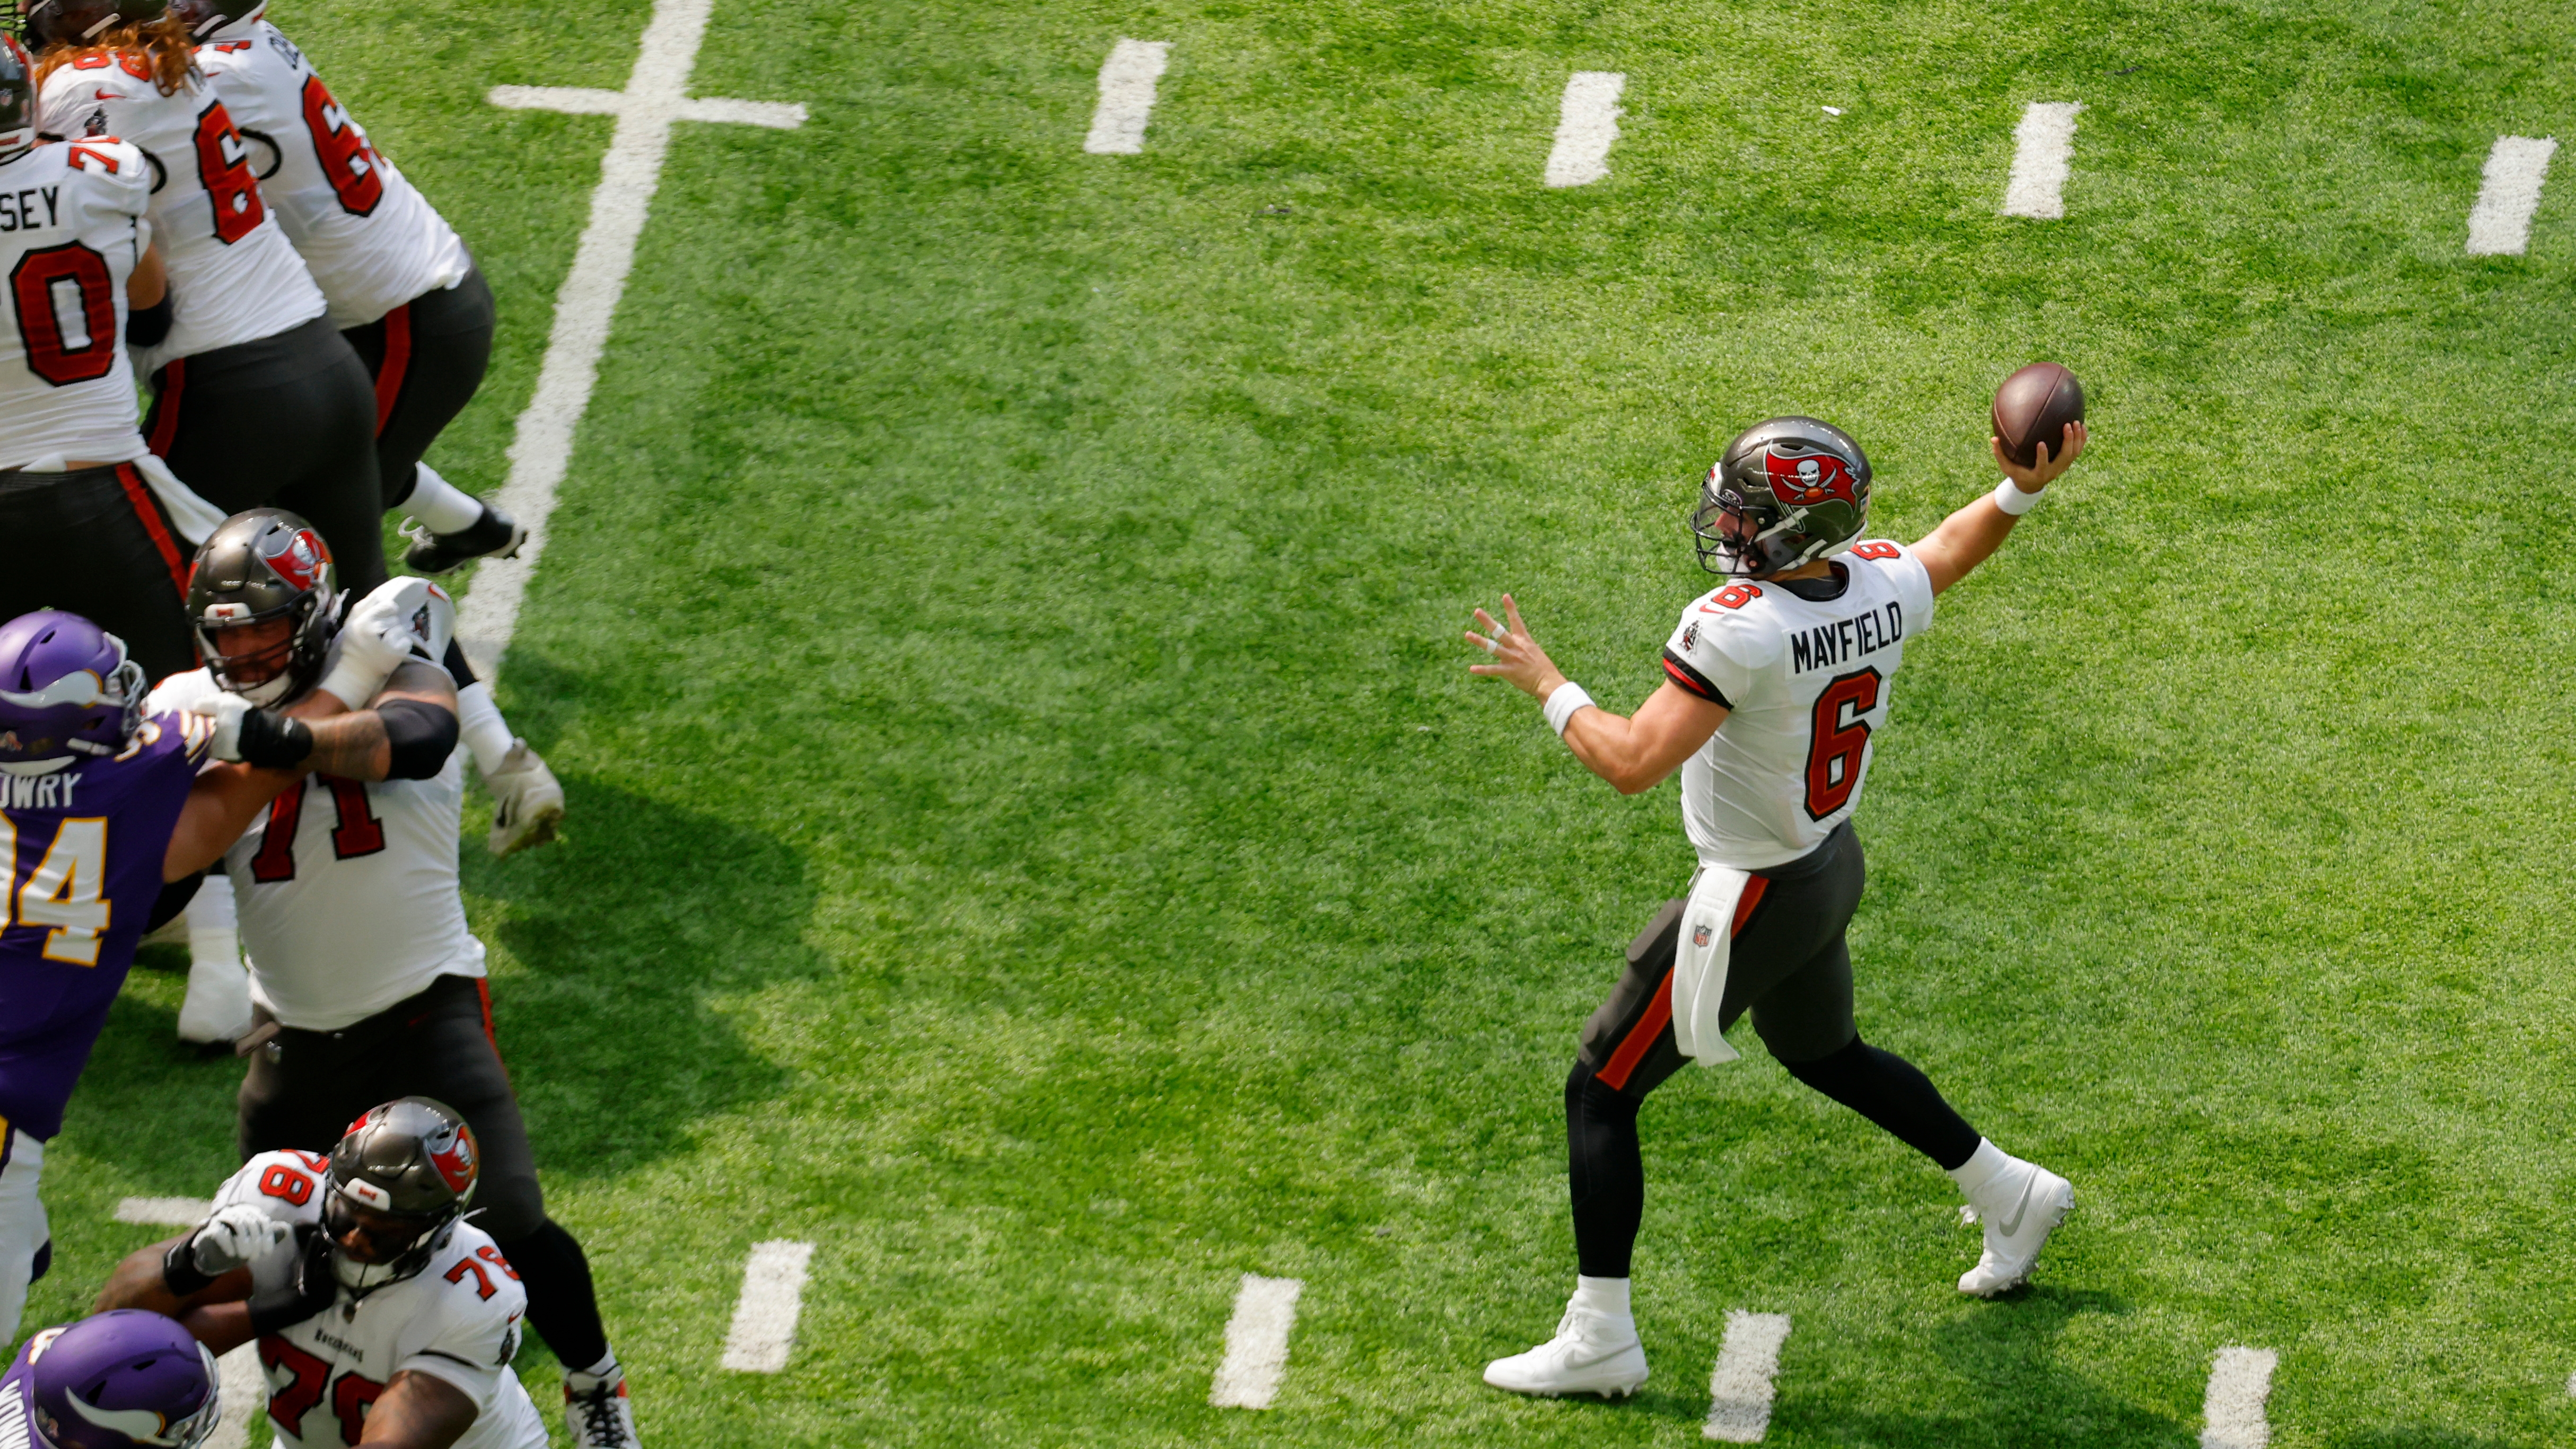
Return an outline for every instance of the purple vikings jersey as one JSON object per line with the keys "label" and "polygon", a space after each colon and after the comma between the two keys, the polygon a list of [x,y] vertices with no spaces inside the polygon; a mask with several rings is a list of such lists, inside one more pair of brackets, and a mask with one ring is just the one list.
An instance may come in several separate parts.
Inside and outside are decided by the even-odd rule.
{"label": "purple vikings jersey", "polygon": [[59,1130],[65,1104],[126,975],[159,892],[166,852],[212,734],[212,720],[197,715],[161,714],[145,721],[128,748],[114,758],[78,760],[47,776],[0,774],[0,858],[10,869],[0,901],[0,1117],[27,1135],[48,1140]]}

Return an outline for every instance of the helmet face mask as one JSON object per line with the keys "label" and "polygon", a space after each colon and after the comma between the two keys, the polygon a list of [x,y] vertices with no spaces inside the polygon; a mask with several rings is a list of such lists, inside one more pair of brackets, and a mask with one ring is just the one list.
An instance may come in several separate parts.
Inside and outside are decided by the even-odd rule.
{"label": "helmet face mask", "polygon": [[37,144],[37,102],[33,61],[15,36],[0,35],[0,162],[10,161],[32,149]]}
{"label": "helmet face mask", "polygon": [[479,1179],[479,1146],[462,1116],[432,1099],[414,1095],[371,1109],[357,1120],[331,1152],[324,1179],[323,1227],[332,1244],[333,1274],[343,1286],[359,1295],[421,1273],[450,1239],[469,1206]]}
{"label": "helmet face mask", "polygon": [[1840,430],[1812,418],[1784,417],[1760,423],[1737,437],[1706,476],[1691,522],[1700,562],[1709,572],[1728,577],[1761,578],[1789,572],[1848,547],[1866,528],[1872,469],[1857,443]]}
{"label": "helmet face mask", "polygon": [[[340,623],[345,594],[336,589],[336,567],[320,534],[296,514],[265,507],[234,515],[210,535],[196,556],[186,593],[190,622],[211,678],[222,688],[264,706],[283,704],[305,694],[319,682]],[[281,638],[246,648],[236,631],[280,623],[286,626]],[[232,652],[225,649],[226,635],[234,635]]]}

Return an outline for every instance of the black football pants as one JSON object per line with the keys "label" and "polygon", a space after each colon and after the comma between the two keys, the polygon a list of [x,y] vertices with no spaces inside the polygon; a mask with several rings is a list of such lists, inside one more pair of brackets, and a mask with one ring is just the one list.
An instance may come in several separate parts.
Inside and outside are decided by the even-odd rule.
{"label": "black football pants", "polygon": [[488,987],[482,979],[446,975],[418,994],[337,1032],[283,1029],[254,1055],[238,1096],[238,1146],[245,1160],[261,1151],[289,1148],[327,1154],[355,1119],[370,1108],[406,1095],[428,1096],[459,1112],[471,1127],[483,1155],[473,1217],[520,1273],[529,1298],[529,1317],[568,1368],[587,1368],[608,1353],[588,1265],[575,1239],[546,1216],[525,1125],[492,1037]]}
{"label": "black football pants", "polygon": [[143,425],[148,444],[187,486],[227,515],[265,505],[302,515],[321,533],[353,597],[362,596],[386,579],[374,434],[374,395],[366,370],[339,332],[321,317],[272,336],[170,361],[152,375],[156,396]]}
{"label": "black football pants", "polygon": [[63,473],[0,472],[0,622],[37,609],[58,608],[80,614],[122,639],[153,682],[195,667],[196,655],[184,605],[185,578],[193,548],[176,531],[136,467],[122,464]]}
{"label": "black football pants", "polygon": [[408,498],[416,484],[415,467],[441,431],[471,400],[486,372],[495,330],[495,304],[483,275],[474,267],[456,287],[429,291],[372,322],[342,332],[373,380],[377,417],[375,441],[383,509],[390,512]]}
{"label": "black football pants", "polygon": [[[1738,901],[1720,1022],[1730,1026],[1749,1009],[1766,1048],[1796,1078],[1864,1116],[1949,1170],[1967,1162],[1981,1139],[1911,1063],[1859,1040],[1845,931],[1865,885],[1865,860],[1855,832],[1847,821],[1805,858],[1752,875]],[[1644,1174],[1637,1120],[1644,1097],[1686,1064],[1671,1029],[1671,980],[1679,943],[1682,902],[1672,902],[1631,946],[1622,980],[1583,1030],[1578,1058],[1566,1086],[1570,1195],[1582,1275],[1627,1278],[1643,1210]]]}

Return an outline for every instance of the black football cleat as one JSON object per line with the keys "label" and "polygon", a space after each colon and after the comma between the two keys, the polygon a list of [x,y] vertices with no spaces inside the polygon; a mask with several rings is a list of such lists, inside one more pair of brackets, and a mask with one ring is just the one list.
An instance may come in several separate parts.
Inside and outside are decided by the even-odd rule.
{"label": "black football cleat", "polygon": [[416,574],[435,575],[447,573],[474,559],[485,557],[515,557],[528,535],[528,529],[503,512],[485,502],[480,519],[465,529],[456,533],[434,534],[414,519],[406,518],[398,531],[411,542],[404,555],[404,564]]}

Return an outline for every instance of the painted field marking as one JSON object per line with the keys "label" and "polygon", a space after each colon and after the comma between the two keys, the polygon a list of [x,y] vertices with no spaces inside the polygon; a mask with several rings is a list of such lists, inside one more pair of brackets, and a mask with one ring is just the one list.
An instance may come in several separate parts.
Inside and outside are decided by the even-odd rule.
{"label": "painted field marking", "polygon": [[814,1243],[772,1239],[754,1245],[746,1266],[744,1280],[720,1365],[728,1371],[774,1373],[784,1370],[791,1350]]}
{"label": "painted field marking", "polygon": [[2031,102],[2016,129],[2016,151],[2002,208],[2002,215],[2056,220],[2064,216],[2063,190],[2069,175],[2076,116],[2084,107],[2074,102]]}
{"label": "painted field marking", "polygon": [[2470,215],[2467,255],[2521,255],[2527,250],[2532,221],[2538,205],[2547,170],[2557,145],[2555,138],[2498,137],[2484,166],[2482,186]]}
{"label": "painted field marking", "polygon": [[1289,1339],[1303,1282],[1244,1273],[1226,1331],[1226,1352],[1214,1375],[1209,1401],[1212,1406],[1262,1410],[1271,1406],[1286,1368]]}
{"label": "painted field marking", "polygon": [[112,1213],[115,1221],[132,1224],[194,1227],[212,1212],[212,1201],[180,1197],[128,1197],[120,1200]]}
{"label": "painted field marking", "polygon": [[1166,68],[1169,43],[1119,38],[1098,74],[1098,103],[1083,149],[1090,154],[1139,154],[1143,151],[1144,136],[1156,97],[1157,83]]}
{"label": "painted field marking", "polygon": [[1576,72],[1569,77],[1561,100],[1560,119],[1546,166],[1544,184],[1551,188],[1573,188],[1605,179],[1609,174],[1607,156],[1618,135],[1619,100],[1624,88],[1624,73]]}
{"label": "painted field marking", "polygon": [[1711,1406],[1702,1432],[1704,1439],[1732,1443],[1759,1443],[1766,1435],[1775,1396],[1774,1381],[1783,1347],[1792,1327],[1788,1315],[1729,1311],[1727,1331],[1711,1377]]}
{"label": "painted field marking", "polygon": [[255,1342],[242,1344],[218,1359],[220,1408],[220,1422],[204,1443],[203,1449],[245,1449],[252,1418],[265,1412],[269,1388]]}
{"label": "painted field marking", "polygon": [[2199,1438],[2201,1449],[2266,1449],[2271,1439],[2265,1408],[2278,1358],[2277,1351],[2228,1345],[2217,1352],[2207,1384],[2204,1406],[2205,1427]]}
{"label": "painted field marking", "polygon": [[808,118],[803,105],[693,98],[685,94],[714,0],[658,0],[624,91],[528,86],[494,86],[488,99],[497,106],[618,117],[575,258],[557,297],[553,330],[533,396],[519,418],[510,448],[511,472],[494,501],[530,530],[517,558],[482,562],[459,609],[457,638],[480,673],[495,674],[510,643],[526,586],[544,552],[548,521],[571,455],[575,434],[592,394],[600,361],[661,173],[674,123],[681,121],[729,122],[795,130]]}

